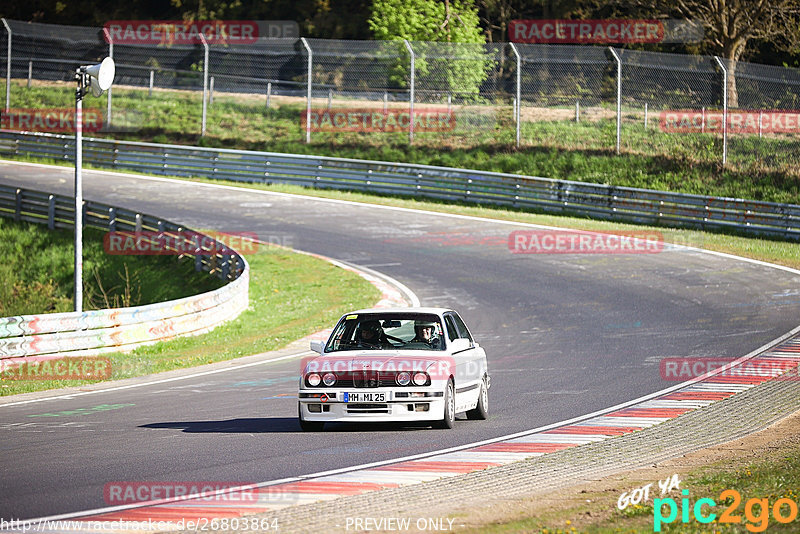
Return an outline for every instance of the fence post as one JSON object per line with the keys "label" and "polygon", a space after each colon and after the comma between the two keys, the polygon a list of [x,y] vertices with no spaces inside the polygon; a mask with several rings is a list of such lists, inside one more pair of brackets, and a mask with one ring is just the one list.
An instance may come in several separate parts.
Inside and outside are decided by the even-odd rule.
{"label": "fence post", "polygon": [[266,108],[270,110],[271,102],[272,83],[268,82],[267,87],[266,104]]}
{"label": "fence post", "polygon": [[209,106],[213,105],[214,91],[214,77],[212,76],[210,77],[209,92]]}
{"label": "fence post", "polygon": [[383,101],[383,110],[384,114],[386,114],[388,109],[388,92],[386,91],[384,92]]}
{"label": "fence post", "polygon": [[27,88],[31,88],[32,82],[32,66],[33,62],[29,60],[28,65],[28,71]]}
{"label": "fence post", "polygon": [[198,34],[204,48],[203,80],[203,94],[201,128],[201,136],[204,136],[206,132],[207,108],[208,82],[209,47],[205,37],[201,31]]}
{"label": "fence post", "polygon": [[22,210],[23,190],[17,187],[15,194],[15,205],[14,220],[18,222],[21,220]]}
{"label": "fence post", "polygon": [[644,108],[644,128],[647,129],[648,125],[648,104],[646,101]]}
{"label": "fence post", "polygon": [[55,200],[55,196],[51,194],[48,198],[48,229],[52,230],[55,229],[55,207],[56,209]]}
{"label": "fence post", "polygon": [[721,59],[717,56],[713,56],[716,62],[723,72],[723,149],[722,166],[726,165],[727,159],[727,146],[728,102],[728,70]]}
{"label": "fence post", "polygon": [[10,108],[10,91],[11,69],[12,45],[12,32],[5,18],[0,19],[1,20],[8,34],[7,41],[6,88],[5,112],[7,112]]}
{"label": "fence post", "polygon": [[575,109],[575,121],[577,124],[580,120],[580,107],[579,100],[576,100]]}
{"label": "fence post", "polygon": [[621,59],[613,47],[609,47],[609,50],[615,61],[617,66],[617,92],[616,115],[616,154],[620,154],[621,134]]}
{"label": "fence post", "polygon": [[408,40],[404,39],[404,44],[410,55],[410,83],[409,106],[409,143],[413,143],[414,133],[414,111],[415,89],[415,57],[413,49]]}
{"label": "fence post", "polygon": [[520,147],[520,124],[521,92],[521,68],[522,66],[521,57],[514,43],[510,43],[511,48],[516,57],[517,62],[516,83],[516,101],[514,115],[516,134],[516,147]]}
{"label": "fence post", "polygon": [[154,71],[150,69],[149,80],[149,91],[148,96],[152,96],[152,94],[154,83]]}
{"label": "fence post", "polygon": [[[105,127],[111,126],[112,122],[112,87],[109,87],[107,91],[107,114]],[[111,38],[110,33],[108,29],[104,27],[103,31],[109,44],[109,50],[108,57],[113,58],[113,41]]]}
{"label": "fence post", "polygon": [[301,38],[301,41],[308,55],[307,66],[307,98],[306,121],[306,143],[310,143],[311,123],[312,89],[312,85],[313,81],[312,77],[313,71],[313,51],[305,38]]}

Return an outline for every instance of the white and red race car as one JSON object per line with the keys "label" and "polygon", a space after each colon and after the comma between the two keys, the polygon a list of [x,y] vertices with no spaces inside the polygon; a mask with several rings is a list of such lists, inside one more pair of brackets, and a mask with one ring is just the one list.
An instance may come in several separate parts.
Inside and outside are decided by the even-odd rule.
{"label": "white and red race car", "polygon": [[299,386],[298,409],[301,428],[307,431],[321,431],[326,422],[429,422],[438,428],[453,428],[456,413],[465,412],[468,419],[485,419],[488,414],[488,390],[490,386],[486,354],[473,337],[458,313],[449,308],[358,309],[341,317],[326,343],[311,341],[311,348],[320,355],[303,361]]}

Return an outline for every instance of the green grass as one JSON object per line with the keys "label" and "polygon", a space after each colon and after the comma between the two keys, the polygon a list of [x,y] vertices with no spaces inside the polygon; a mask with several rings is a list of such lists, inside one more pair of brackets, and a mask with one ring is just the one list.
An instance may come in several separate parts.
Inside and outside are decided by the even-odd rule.
{"label": "green grass", "polygon": [[[74,233],[70,230],[48,230],[44,225],[15,222],[6,218],[0,218],[0,254],[5,259],[0,266],[0,317],[72,311],[74,287]],[[83,306],[85,310],[139,305],[181,298],[221,287],[221,280],[194,271],[193,263],[178,262],[174,256],[150,256],[110,255],[105,253],[102,242],[103,232],[88,227],[84,232],[84,291]]]}
{"label": "green grass", "polygon": [[[118,124],[129,122],[132,131],[112,133],[107,136],[122,139],[306,154],[334,155],[343,157],[448,166],[653,189],[791,203],[800,203],[800,139],[789,137],[730,136],[728,167],[721,169],[721,139],[709,134],[667,134],[652,124],[646,131],[638,113],[626,113],[622,131],[623,155],[615,155],[615,120],[606,118],[575,123],[568,120],[549,120],[550,109],[541,111],[536,121],[523,120],[521,127],[524,144],[519,150],[514,147],[514,127],[510,110],[498,108],[493,127],[457,129],[447,133],[419,133],[411,146],[405,133],[312,133],[312,142],[306,145],[300,119],[305,108],[302,100],[274,97],[272,109],[266,110],[264,96],[218,94],[208,111],[207,136],[200,138],[201,95],[197,92],[159,90],[149,97],[145,89],[114,88],[114,115]],[[29,89],[16,82],[12,92],[12,107],[72,107],[72,84],[39,84]],[[105,109],[105,98],[88,98],[84,106]],[[363,101],[351,105],[363,108]],[[321,100],[314,106],[325,107]]]}
{"label": "green grass", "polygon": [[[247,257],[251,267],[249,308],[236,319],[220,326],[205,335],[181,338],[138,348],[131,352],[110,354],[113,379],[133,377],[216,362],[277,349],[297,339],[330,326],[347,310],[368,307],[374,304],[380,297],[378,290],[358,275],[330,264],[320,259],[272,247]],[[71,386],[79,386],[90,382],[72,380],[50,381],[27,380],[23,381],[4,381],[0,387],[0,396]]]}

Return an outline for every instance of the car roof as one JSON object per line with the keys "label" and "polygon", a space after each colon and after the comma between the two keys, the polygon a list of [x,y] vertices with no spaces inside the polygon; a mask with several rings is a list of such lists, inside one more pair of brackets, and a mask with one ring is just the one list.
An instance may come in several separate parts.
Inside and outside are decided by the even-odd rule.
{"label": "car roof", "polygon": [[396,308],[373,308],[356,310],[343,315],[358,314],[394,313],[416,313],[441,315],[447,312],[454,311],[449,308],[427,307],[406,307],[402,308],[398,307]]}

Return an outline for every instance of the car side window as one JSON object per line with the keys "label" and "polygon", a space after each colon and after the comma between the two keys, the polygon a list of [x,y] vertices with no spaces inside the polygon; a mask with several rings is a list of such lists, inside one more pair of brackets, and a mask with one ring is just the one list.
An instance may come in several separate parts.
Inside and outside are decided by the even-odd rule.
{"label": "car side window", "polygon": [[453,313],[452,317],[458,331],[459,338],[465,338],[472,342],[474,342],[465,324],[458,314]]}
{"label": "car side window", "polygon": [[451,315],[445,316],[445,321],[447,329],[448,339],[451,341],[453,341],[459,337],[458,331],[456,326]]}

